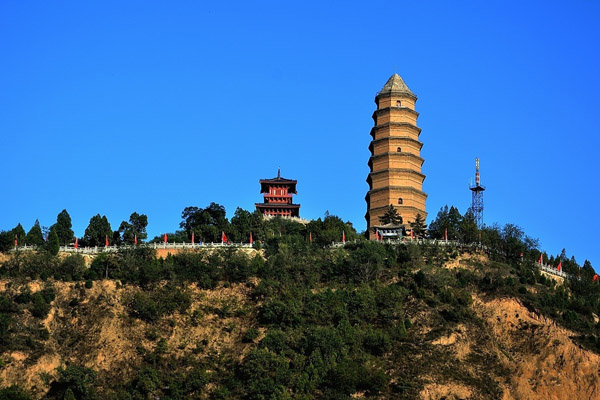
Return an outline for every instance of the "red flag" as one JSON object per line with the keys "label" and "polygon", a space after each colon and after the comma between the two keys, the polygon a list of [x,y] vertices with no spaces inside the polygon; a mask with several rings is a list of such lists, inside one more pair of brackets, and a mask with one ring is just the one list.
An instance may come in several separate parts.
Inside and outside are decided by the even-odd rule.
{"label": "red flag", "polygon": [[309,232],[309,241],[312,245],[313,240],[312,236],[312,232]]}
{"label": "red flag", "polygon": [[414,236],[413,235],[413,231],[411,228],[410,234],[411,240],[412,240]]}
{"label": "red flag", "polygon": [[222,243],[227,243],[228,240],[224,232],[222,232],[222,239],[221,237]]}
{"label": "red flag", "polygon": [[138,241],[137,240],[137,234],[135,234],[134,237],[134,245],[137,245]]}
{"label": "red flag", "polygon": [[193,244],[195,243],[195,239],[194,232],[192,232],[191,241],[192,245]]}
{"label": "red flag", "polygon": [[446,227],[444,235],[445,241],[449,240],[448,239],[448,234],[447,229]]}
{"label": "red flag", "polygon": [[557,271],[561,272],[559,271],[561,271],[562,263],[563,262],[559,262],[558,266],[557,267]]}
{"label": "red flag", "polygon": [[108,247],[109,246],[109,242],[107,234],[105,237],[105,247]]}
{"label": "red flag", "polygon": [[377,241],[381,240],[381,236],[376,228],[375,233],[375,238]]}
{"label": "red flag", "polygon": [[596,274],[593,276],[593,280],[594,282],[598,280],[598,274]]}
{"label": "red flag", "polygon": [[345,231],[343,231],[342,240],[343,243],[347,242],[346,241]]}
{"label": "red flag", "polygon": [[17,235],[15,235],[14,244],[16,248],[18,245]]}
{"label": "red flag", "polygon": [[250,244],[253,244],[253,239],[252,232],[250,232],[250,239],[249,237]]}
{"label": "red flag", "polygon": [[77,237],[74,244],[74,248],[77,249],[78,249],[78,239]]}
{"label": "red flag", "polygon": [[538,263],[541,264],[543,263],[543,254],[540,254],[540,259],[539,257]]}
{"label": "red flag", "polygon": [[163,241],[164,239],[164,243],[167,243],[168,239],[168,237],[166,233],[164,235]]}

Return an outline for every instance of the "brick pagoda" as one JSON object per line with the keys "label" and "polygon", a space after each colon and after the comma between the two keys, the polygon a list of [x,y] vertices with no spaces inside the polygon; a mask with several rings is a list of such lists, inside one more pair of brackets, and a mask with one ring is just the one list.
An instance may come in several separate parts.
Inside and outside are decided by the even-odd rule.
{"label": "brick pagoda", "polygon": [[381,224],[379,219],[392,204],[402,218],[401,225],[410,230],[409,224],[415,220],[416,215],[420,214],[425,219],[427,215],[425,205],[427,195],[423,192],[422,187],[425,176],[421,171],[424,159],[419,155],[423,144],[419,139],[421,130],[417,125],[418,114],[415,110],[416,97],[398,74],[393,74],[375,98],[377,108],[373,114],[374,126],[371,131],[372,140],[369,148],[371,155],[368,163],[370,170],[367,180],[369,190],[366,196],[367,207],[366,220],[370,239],[375,238],[375,228]]}

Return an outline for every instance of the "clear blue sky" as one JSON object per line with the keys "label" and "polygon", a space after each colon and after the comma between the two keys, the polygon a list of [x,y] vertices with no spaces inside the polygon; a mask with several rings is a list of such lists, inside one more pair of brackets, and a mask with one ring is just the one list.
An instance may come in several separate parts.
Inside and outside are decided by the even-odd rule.
{"label": "clear blue sky", "polygon": [[565,247],[581,264],[586,258],[600,268],[599,183],[600,83],[599,79],[600,3],[596,1],[409,2],[405,1],[341,2],[164,2],[160,1],[42,2],[4,0],[0,6],[0,155],[4,172],[0,200],[0,229],[11,229],[20,221],[27,231],[37,218],[48,227],[64,207],[70,212],[76,234],[81,236],[93,214],[106,214],[114,229],[133,212],[148,214],[150,236],[177,229],[184,206],[205,207],[212,201],[225,205],[230,217],[238,206],[252,211],[260,199],[258,179],[275,177],[279,165],[284,177],[298,180],[298,200],[304,218],[319,218],[328,210],[364,230],[365,196],[374,95],[396,71],[416,94],[423,151],[429,221],[444,204],[455,205],[464,213],[470,203],[469,181],[474,174],[474,157],[481,158],[482,184],[486,184],[484,222],[516,223],[553,255]]}

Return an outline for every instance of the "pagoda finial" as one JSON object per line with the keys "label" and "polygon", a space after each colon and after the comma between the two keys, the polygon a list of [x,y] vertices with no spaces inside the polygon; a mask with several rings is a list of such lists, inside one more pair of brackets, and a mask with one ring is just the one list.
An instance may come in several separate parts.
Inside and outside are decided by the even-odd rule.
{"label": "pagoda finial", "polygon": [[281,177],[280,172],[280,167],[278,167],[278,173],[277,178],[280,178]]}

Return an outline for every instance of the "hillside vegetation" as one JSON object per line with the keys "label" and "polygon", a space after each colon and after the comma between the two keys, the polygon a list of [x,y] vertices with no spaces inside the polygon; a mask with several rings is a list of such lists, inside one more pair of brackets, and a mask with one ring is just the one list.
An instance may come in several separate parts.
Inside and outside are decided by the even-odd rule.
{"label": "hillside vegetation", "polygon": [[506,250],[511,243],[505,240],[503,250],[474,253],[454,247],[357,241],[337,250],[311,244],[300,236],[285,235],[268,240],[263,248],[248,254],[229,249],[218,252],[181,253],[161,260],[150,249],[140,248],[99,255],[90,262],[79,255],[53,256],[45,252],[16,253],[2,258],[0,297],[0,398],[103,399],[345,399],[350,397],[448,399],[598,398],[598,310],[600,306],[600,290],[590,277],[557,282],[539,273],[532,260],[540,254],[524,245],[524,262]]}

